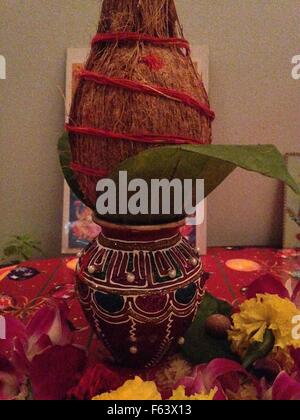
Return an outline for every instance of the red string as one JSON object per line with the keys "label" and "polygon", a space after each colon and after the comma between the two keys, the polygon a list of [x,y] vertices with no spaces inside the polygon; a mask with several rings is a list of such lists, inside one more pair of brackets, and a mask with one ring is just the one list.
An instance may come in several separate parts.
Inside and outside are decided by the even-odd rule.
{"label": "red string", "polygon": [[70,167],[74,172],[81,173],[85,175],[98,177],[103,178],[108,175],[108,171],[107,171],[103,169],[96,169],[85,167],[78,163],[72,162],[70,165]]}
{"label": "red string", "polygon": [[76,134],[107,138],[126,140],[143,143],[162,144],[173,144],[177,145],[188,144],[203,144],[202,140],[182,136],[178,136],[170,134],[169,135],[149,134],[132,134],[118,133],[107,130],[91,128],[89,127],[81,127],[66,125],[66,131]]}
{"label": "red string", "polygon": [[203,113],[212,120],[215,118],[215,114],[207,105],[202,103],[188,94],[177,91],[173,89],[166,88],[158,86],[152,86],[148,85],[138,82],[126,79],[120,78],[114,78],[106,76],[104,74],[92,72],[84,70],[85,71],[80,72],[79,77],[100,84],[105,85],[116,86],[122,88],[128,89],[136,92],[140,92],[152,95],[157,95],[166,97],[170,99],[174,99],[179,101],[187,105],[197,109],[199,112]]}
{"label": "red string", "polygon": [[92,45],[102,42],[109,42],[128,41],[149,42],[152,44],[156,45],[171,46],[169,47],[175,46],[181,48],[186,49],[187,53],[190,54],[190,46],[188,41],[182,38],[176,38],[172,37],[165,38],[155,37],[148,35],[140,33],[134,32],[117,32],[113,33],[100,33],[95,36],[92,41]]}
{"label": "red string", "polygon": [[[151,86],[125,79],[111,78],[101,74],[85,71],[79,75],[83,78],[102,84],[116,86],[154,95],[162,95],[171,99],[178,100],[197,109],[212,119],[216,118],[214,112],[210,110],[208,106],[188,95],[174,90],[161,87]],[[199,139],[194,139],[182,136],[168,135],[142,134],[132,134],[116,133],[112,131],[92,128],[88,127],[78,127],[66,125],[66,130],[72,133],[107,138],[129,140],[135,142],[158,144],[173,144],[177,145],[184,144],[203,144],[203,141]],[[102,42],[137,41],[138,42],[149,42],[153,44],[186,49],[187,54],[190,54],[190,46],[187,40],[176,38],[165,38],[153,37],[145,34],[130,32],[118,32],[114,33],[107,33],[97,34],[92,41],[92,45]],[[108,172],[105,170],[89,168],[73,162],[69,167],[74,171],[89,176],[106,177]]]}

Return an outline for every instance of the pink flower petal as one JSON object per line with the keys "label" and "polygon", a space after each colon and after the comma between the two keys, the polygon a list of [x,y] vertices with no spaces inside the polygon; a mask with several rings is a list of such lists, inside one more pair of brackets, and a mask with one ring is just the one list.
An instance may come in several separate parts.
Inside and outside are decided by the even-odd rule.
{"label": "pink flower petal", "polygon": [[[44,334],[39,338],[35,344],[34,348],[34,352],[33,357],[41,353],[53,345],[51,340],[48,335]],[[31,359],[33,358],[29,357],[29,360],[33,360]],[[28,353],[27,356],[29,356],[30,355]]]}
{"label": "pink flower petal", "polygon": [[[28,347],[27,352],[29,360],[31,360],[44,349],[48,347],[49,344],[63,346],[71,343],[72,339],[72,333],[69,327],[68,320],[68,308],[65,302],[59,301],[47,305],[37,312],[28,325],[26,330],[28,335]],[[48,336],[49,340],[47,345],[47,340],[44,336]]]}
{"label": "pink flower petal", "polygon": [[10,400],[14,398],[18,395],[19,391],[19,384],[14,366],[13,366],[9,360],[3,357],[0,357],[0,400]]}
{"label": "pink flower petal", "polygon": [[86,370],[79,383],[68,392],[68,399],[85,400],[90,400],[97,395],[116,390],[124,384],[127,378],[123,375],[116,369],[113,370],[104,364],[98,364]]}
{"label": "pink flower petal", "polygon": [[50,330],[57,314],[57,310],[56,306],[52,305],[47,305],[38,310],[27,326],[26,330],[29,337],[38,337],[46,333]]}
{"label": "pink flower petal", "polygon": [[272,390],[272,396],[273,400],[278,401],[283,401],[300,400],[300,383],[290,377],[286,372],[281,372],[278,376],[273,385]]}
{"label": "pink flower petal", "polygon": [[201,371],[200,367],[197,367],[194,371],[191,376],[188,376],[183,378],[176,384],[175,389],[179,387],[180,386],[184,386],[187,395],[189,396],[207,391],[204,383],[202,371]]}
{"label": "pink flower petal", "polygon": [[298,282],[293,292],[292,298],[291,299],[295,304],[298,307],[300,307],[300,282]]}
{"label": "pink flower petal", "polygon": [[293,349],[292,347],[291,351],[291,355],[294,360],[296,367],[300,375],[300,348],[296,349]]}
{"label": "pink flower petal", "polygon": [[23,374],[27,374],[29,370],[30,363],[27,357],[26,351],[27,345],[24,345],[24,344],[21,340],[17,338],[14,343],[14,347],[11,358],[13,363],[13,364],[18,372],[18,373]]}
{"label": "pink flower petal", "polygon": [[191,395],[208,392],[217,386],[218,390],[214,400],[225,400],[226,398],[222,385],[222,380],[224,380],[223,385],[230,386],[230,389],[237,390],[239,385],[239,377],[235,374],[243,374],[248,377],[250,376],[242,366],[235,362],[227,359],[215,359],[207,365],[200,365],[195,368],[191,376],[184,378],[176,384],[175,388],[181,385],[185,387],[187,395]]}
{"label": "pink flower petal", "polygon": [[55,346],[48,349],[33,359],[30,369],[30,375],[33,392],[33,396],[35,400],[62,400],[66,398],[68,392],[79,380],[85,368],[86,362],[86,355],[85,351],[77,347],[70,345],[65,346]]}
{"label": "pink flower petal", "polygon": [[11,353],[13,348],[14,342],[18,338],[22,343],[26,343],[27,341],[27,335],[26,333],[24,324],[20,321],[14,318],[9,316],[5,316],[6,332],[6,339],[2,340],[1,338],[0,343],[0,354],[10,356]]}
{"label": "pink flower petal", "polygon": [[205,372],[205,380],[206,386],[211,388],[215,382],[223,376],[232,373],[238,373],[246,375],[244,376],[249,376],[248,372],[238,363],[227,359],[215,359],[207,365]]}
{"label": "pink flower petal", "polygon": [[280,279],[270,274],[265,274],[254,281],[248,288],[246,294],[246,298],[249,299],[255,298],[257,294],[273,294],[277,295],[282,298],[289,298],[289,294],[286,288],[282,284]]}

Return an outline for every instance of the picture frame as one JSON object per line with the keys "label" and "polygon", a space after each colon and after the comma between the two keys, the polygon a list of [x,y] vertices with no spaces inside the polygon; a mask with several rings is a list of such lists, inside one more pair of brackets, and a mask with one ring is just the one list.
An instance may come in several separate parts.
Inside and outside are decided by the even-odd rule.
{"label": "picture frame", "polygon": [[[285,185],[284,202],[284,218],[283,241],[283,248],[287,249],[294,248],[300,248],[300,197],[289,188]],[[286,162],[289,172],[298,183],[300,187],[300,153],[287,153],[286,156]]]}
{"label": "picture frame", "polygon": [[[92,222],[92,210],[89,209],[77,199],[71,191],[66,182],[64,184],[63,210],[62,233],[62,254],[74,254],[84,247],[99,234],[100,228]],[[74,94],[77,86],[78,80],[77,74],[82,70],[90,52],[90,48],[68,48],[67,53],[66,78],[66,93],[65,97],[66,111],[66,123],[68,123],[68,116]],[[201,255],[207,254],[207,200],[205,200],[204,209],[205,207],[204,221],[202,225],[198,226],[187,226],[182,230],[184,235],[199,251]],[[202,78],[207,91],[209,91],[209,46],[192,45],[191,49],[193,61],[198,71],[202,74]]]}

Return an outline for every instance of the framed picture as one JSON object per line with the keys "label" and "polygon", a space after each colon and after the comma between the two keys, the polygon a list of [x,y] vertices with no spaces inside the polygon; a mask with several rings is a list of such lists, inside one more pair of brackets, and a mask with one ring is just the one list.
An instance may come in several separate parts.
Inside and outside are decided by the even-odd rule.
{"label": "framed picture", "polygon": [[[285,190],[284,220],[284,231],[283,248],[300,248],[300,197],[296,194],[289,188],[286,185]],[[286,159],[289,172],[294,178],[300,186],[300,153],[292,153],[286,155]]]}
{"label": "framed picture", "polygon": [[[92,222],[92,211],[81,203],[70,190],[65,181],[64,188],[63,220],[62,233],[62,254],[73,254],[77,252],[85,246],[99,234],[100,228]],[[71,106],[72,98],[75,92],[78,82],[78,74],[83,68],[90,51],[90,48],[73,48],[67,50],[66,87],[66,122],[68,122],[68,114]],[[202,255],[207,254],[207,212],[206,210],[207,204],[205,200],[205,219],[203,224],[197,227],[187,226],[183,229],[183,233],[192,244],[197,247]],[[194,45],[192,48],[192,55],[194,63],[198,71],[202,74],[202,78],[207,91],[209,90],[209,50],[208,46],[198,46]]]}
{"label": "framed picture", "polygon": [[98,236],[101,230],[99,226],[92,222],[92,210],[85,206],[75,195],[70,189],[66,182],[64,185],[64,198],[63,221],[62,246],[62,254],[75,254],[81,249],[87,246],[92,240]]}

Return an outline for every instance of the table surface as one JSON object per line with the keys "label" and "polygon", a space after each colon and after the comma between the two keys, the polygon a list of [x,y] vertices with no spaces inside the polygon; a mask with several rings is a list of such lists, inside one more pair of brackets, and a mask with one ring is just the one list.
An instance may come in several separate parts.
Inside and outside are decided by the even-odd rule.
{"label": "table surface", "polygon": [[[66,300],[70,308],[70,318],[77,331],[75,335],[76,343],[88,349],[90,364],[103,360],[105,351],[100,341],[96,339],[87,324],[74,292],[74,272],[78,258],[68,257],[57,259],[31,261],[23,263],[19,266],[0,269],[0,313],[4,314],[9,306],[13,305],[15,315],[25,319],[29,316],[49,298],[60,298]],[[292,290],[300,279],[300,251],[292,250],[281,251],[276,249],[254,248],[210,248],[207,255],[203,257],[204,269],[211,274],[207,286],[208,292],[231,303],[240,302],[244,299],[245,288],[256,278],[267,273],[272,273],[280,277],[287,288]]]}

